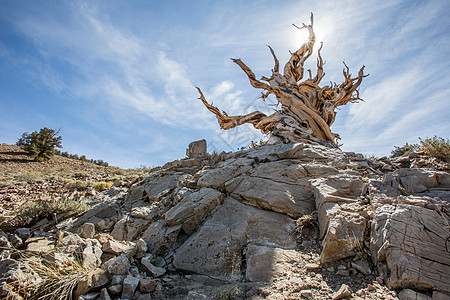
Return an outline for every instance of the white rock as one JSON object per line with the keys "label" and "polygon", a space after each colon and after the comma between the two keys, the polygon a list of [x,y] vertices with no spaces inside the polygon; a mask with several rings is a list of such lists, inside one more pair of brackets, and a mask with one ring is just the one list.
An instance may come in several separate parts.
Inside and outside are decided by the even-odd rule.
{"label": "white rock", "polygon": [[151,262],[150,258],[149,257],[145,257],[141,259],[141,265],[144,271],[149,275],[155,277],[159,277],[165,274],[166,270],[165,268],[162,268],[154,266]]}
{"label": "white rock", "polygon": [[118,241],[114,240],[110,240],[108,241],[102,245],[102,251],[106,253],[110,253],[116,255],[124,254],[125,253],[129,253],[135,250],[135,245],[131,243],[122,243]]}
{"label": "white rock", "polygon": [[331,295],[332,299],[335,300],[351,296],[352,294],[352,293],[348,285],[344,284],[342,284],[338,291],[337,291]]}
{"label": "white rock", "polygon": [[206,140],[202,139],[202,140],[191,142],[186,150],[186,156],[189,158],[194,158],[205,157],[207,154],[207,145]]}
{"label": "white rock", "polygon": [[390,205],[385,205],[377,209],[371,227],[371,250],[374,263],[385,266],[389,272],[387,279],[388,286],[397,289],[408,288],[431,289],[450,291],[450,259],[448,253],[448,224],[441,214],[433,210],[417,206],[400,204],[396,206]]}

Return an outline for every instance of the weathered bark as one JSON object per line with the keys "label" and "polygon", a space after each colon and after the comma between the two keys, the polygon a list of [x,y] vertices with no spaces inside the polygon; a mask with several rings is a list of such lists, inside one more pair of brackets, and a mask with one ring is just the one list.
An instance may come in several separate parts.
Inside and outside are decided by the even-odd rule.
{"label": "weathered bark", "polygon": [[330,145],[336,145],[339,135],[331,132],[330,126],[334,123],[337,107],[349,103],[360,101],[358,89],[364,76],[364,66],[360,69],[357,77],[353,79],[346,64],[343,71],[344,82],[338,85],[334,83],[322,87],[318,86],[325,74],[323,68],[324,63],[320,53],[323,43],[318,50],[317,67],[317,73],[313,78],[311,70],[308,70],[309,78],[299,83],[304,75],[304,63],[312,54],[316,38],[313,29],[313,15],[311,14],[310,24],[299,27],[293,24],[298,29],[308,28],[309,34],[308,42],[304,43],[298,50],[291,54],[289,61],[284,65],[283,76],[279,72],[279,62],[272,48],[268,46],[275,61],[274,69],[270,78],[263,77],[258,81],[252,70],[239,59],[232,59],[246,74],[251,85],[255,88],[266,90],[261,96],[262,100],[272,94],[277,98],[279,108],[276,112],[268,116],[258,111],[245,115],[231,116],[208,103],[199,87],[200,99],[207,108],[215,114],[222,129],[230,129],[248,122],[263,133],[272,133],[272,140],[285,143],[310,140]]}

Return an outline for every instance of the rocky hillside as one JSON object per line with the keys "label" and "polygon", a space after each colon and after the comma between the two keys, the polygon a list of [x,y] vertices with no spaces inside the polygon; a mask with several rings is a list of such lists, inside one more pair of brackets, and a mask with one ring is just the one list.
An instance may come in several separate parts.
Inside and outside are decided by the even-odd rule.
{"label": "rocky hillside", "polygon": [[89,197],[96,193],[94,186],[101,182],[106,182],[117,186],[126,185],[130,185],[145,174],[142,170],[127,170],[114,167],[109,167],[101,166],[84,161],[66,158],[61,156],[55,155],[49,161],[39,162],[35,161],[24,152],[20,147],[6,144],[0,144],[0,221],[14,215],[18,207],[27,202],[34,201],[47,200],[64,197],[68,197],[82,201],[84,198]]}
{"label": "rocky hillside", "polygon": [[[50,289],[54,294],[74,292],[74,296],[83,299],[384,299],[448,299],[450,294],[449,214],[450,202],[450,177],[447,164],[414,152],[394,160],[385,158],[368,159],[361,155],[312,144],[292,144],[266,145],[246,151],[208,155],[202,142],[190,146],[187,158],[168,163],[129,186],[121,185],[85,198],[91,208],[83,215],[43,220],[39,228],[8,228],[10,232],[1,232],[2,259],[0,266],[2,296],[20,299],[42,294]],[[52,268],[53,276],[48,276],[47,267]]]}

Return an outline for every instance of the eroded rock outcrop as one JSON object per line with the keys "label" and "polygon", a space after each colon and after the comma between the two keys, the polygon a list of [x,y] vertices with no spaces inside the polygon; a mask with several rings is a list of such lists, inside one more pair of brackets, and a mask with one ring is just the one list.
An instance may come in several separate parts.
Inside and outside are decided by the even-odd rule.
{"label": "eroded rock outcrop", "polygon": [[[386,159],[376,160],[316,144],[288,144],[266,145],[250,150],[216,155],[196,156],[167,163],[127,189],[116,187],[91,197],[92,208],[80,217],[63,221],[48,232],[19,229],[13,234],[2,234],[0,242],[7,247],[27,248],[45,255],[60,250],[71,259],[80,259],[87,272],[77,289],[77,296],[87,293],[107,299],[151,297],[163,299],[214,298],[231,281],[242,287],[239,297],[248,298],[257,295],[270,299],[272,294],[305,296],[319,299],[332,297],[333,293],[376,299],[380,298],[393,299],[389,291],[375,281],[375,277],[393,290],[412,289],[414,293],[425,292],[446,295],[450,292],[449,226],[450,174],[442,170],[413,168],[402,168]],[[13,274],[17,264],[6,249],[2,254],[4,274]],[[364,286],[357,273],[372,281]],[[336,293],[345,284],[351,286],[342,293]],[[58,260],[49,256],[44,259],[54,263]]]}
{"label": "eroded rock outcrop", "polygon": [[400,204],[398,205],[384,205],[376,210],[371,229],[371,249],[374,262],[380,264],[380,269],[386,271],[384,275],[389,286],[396,289],[405,288],[415,288],[421,290],[429,289],[446,291],[450,291],[450,263],[449,246],[450,238],[448,224],[448,220],[441,211],[413,205]]}

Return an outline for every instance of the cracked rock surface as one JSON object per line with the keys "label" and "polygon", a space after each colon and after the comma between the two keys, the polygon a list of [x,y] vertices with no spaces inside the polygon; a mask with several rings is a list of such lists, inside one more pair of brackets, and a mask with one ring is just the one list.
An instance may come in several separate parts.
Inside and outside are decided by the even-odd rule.
{"label": "cracked rock surface", "polygon": [[[236,153],[205,154],[203,142],[190,147],[189,158],[169,162],[128,187],[115,187],[90,197],[91,208],[82,215],[44,226],[45,230],[14,229],[8,233],[0,232],[1,257],[0,272],[5,275],[0,286],[2,296],[9,294],[8,285],[18,273],[28,278],[28,282],[39,282],[39,276],[18,266],[19,259],[12,247],[36,252],[36,258],[44,263],[61,264],[81,259],[88,273],[76,288],[76,295],[112,299],[213,299],[222,295],[230,295],[240,299],[298,299],[305,298],[324,299],[350,297],[357,299],[396,299],[398,291],[406,290],[402,295],[414,293],[415,297],[450,296],[450,231],[449,226],[450,196],[450,175],[446,169],[435,170],[436,163],[420,168],[412,160],[368,159],[359,154],[345,152],[316,144],[288,144],[266,145]],[[63,252],[63,256],[44,256],[56,250]]]}

